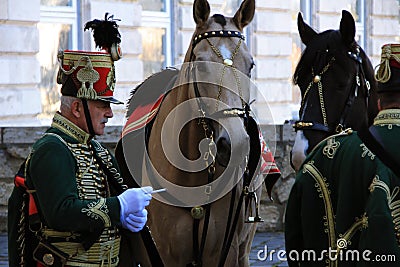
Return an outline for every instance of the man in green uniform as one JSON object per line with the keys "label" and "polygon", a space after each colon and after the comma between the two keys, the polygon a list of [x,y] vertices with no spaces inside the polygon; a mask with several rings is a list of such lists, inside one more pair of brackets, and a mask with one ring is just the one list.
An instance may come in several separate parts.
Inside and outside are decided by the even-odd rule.
{"label": "man in green uniform", "polygon": [[[129,189],[123,184],[115,158],[104,146],[94,139],[94,135],[103,135],[106,122],[114,115],[109,104],[123,104],[113,97],[115,82],[114,61],[119,59],[120,53],[119,44],[120,40],[118,30],[117,33],[109,44],[97,44],[106,52],[65,51],[59,54],[60,66],[58,81],[61,85],[61,102],[60,111],[56,113],[51,126],[42,137],[34,144],[25,166],[26,187],[32,197],[29,201],[29,223],[22,212],[20,220],[11,220],[17,211],[11,207],[16,200],[14,192],[9,201],[9,261],[11,266],[117,266],[119,261],[120,238],[121,227],[137,233],[143,228],[147,220],[147,212],[145,208],[151,200],[152,187],[133,188]],[[95,27],[102,23],[108,24],[114,32],[118,25],[112,20],[108,20],[106,15],[106,21],[95,20],[88,27]],[[95,38],[101,36],[100,32],[95,32]],[[35,247],[28,249],[33,241]]]}
{"label": "man in green uniform", "polygon": [[399,168],[400,164],[400,155],[397,151],[400,147],[400,44],[389,44],[382,47],[381,63],[376,75],[378,83],[379,105],[380,111],[371,127],[358,133],[348,130],[328,138],[318,145],[306,159],[297,176],[288,201],[285,220],[286,255],[290,266],[398,266],[400,259],[400,196],[399,192],[400,184]]}

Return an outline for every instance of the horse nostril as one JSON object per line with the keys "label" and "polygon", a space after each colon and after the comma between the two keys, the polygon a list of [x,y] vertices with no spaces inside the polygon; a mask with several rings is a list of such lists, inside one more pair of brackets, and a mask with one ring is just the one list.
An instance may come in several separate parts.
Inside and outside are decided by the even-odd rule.
{"label": "horse nostril", "polygon": [[217,154],[216,159],[219,164],[224,167],[226,167],[228,164],[230,159],[231,149],[231,144],[229,140],[223,137],[222,137],[217,140]]}

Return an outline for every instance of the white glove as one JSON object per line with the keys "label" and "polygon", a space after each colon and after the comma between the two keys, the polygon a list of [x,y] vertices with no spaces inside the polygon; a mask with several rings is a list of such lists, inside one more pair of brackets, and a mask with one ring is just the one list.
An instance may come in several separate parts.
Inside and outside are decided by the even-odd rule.
{"label": "white glove", "polygon": [[121,221],[130,214],[142,211],[145,207],[149,205],[150,201],[152,198],[151,193],[154,189],[150,186],[139,188],[132,188],[128,189],[118,196],[119,201],[121,206],[120,213]]}
{"label": "white glove", "polygon": [[131,214],[130,214],[121,221],[122,222],[122,226],[132,232],[138,232],[143,229],[147,221],[147,215],[148,213],[146,209],[142,209],[144,210]]}

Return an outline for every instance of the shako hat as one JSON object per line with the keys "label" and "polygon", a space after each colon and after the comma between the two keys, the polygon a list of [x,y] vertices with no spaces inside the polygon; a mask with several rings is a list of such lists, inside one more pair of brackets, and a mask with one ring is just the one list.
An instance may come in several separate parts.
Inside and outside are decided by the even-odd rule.
{"label": "shako hat", "polygon": [[381,62],[377,67],[378,69],[375,75],[375,77],[378,82],[378,86],[377,91],[378,93],[395,92],[400,92],[400,44],[386,44],[382,46],[381,58]]}
{"label": "shako hat", "polygon": [[114,62],[120,59],[122,54],[120,47],[121,38],[116,20],[106,12],[104,21],[96,19],[85,24],[85,30],[92,29],[96,46],[104,51],[96,52],[67,50],[59,52],[58,57],[60,64],[59,70],[57,78],[57,82],[62,85],[61,90],[62,95],[75,97],[90,100],[98,100],[107,101],[116,104],[124,104],[113,97],[116,80]]}

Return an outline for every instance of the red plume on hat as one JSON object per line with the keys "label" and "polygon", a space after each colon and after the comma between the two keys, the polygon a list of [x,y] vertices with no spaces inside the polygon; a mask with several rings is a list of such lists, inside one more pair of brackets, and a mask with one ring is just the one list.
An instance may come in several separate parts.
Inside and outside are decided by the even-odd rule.
{"label": "red plume on hat", "polygon": [[121,58],[121,50],[119,44],[121,41],[121,36],[118,30],[117,20],[105,13],[105,20],[100,20],[96,19],[86,23],[84,29],[92,29],[96,47],[105,50],[100,52],[78,51],[67,50],[60,52],[58,56],[60,63],[59,74],[58,72],[57,82],[62,85],[61,91],[62,95],[71,96],[89,100],[102,100],[117,104],[124,103],[114,98],[113,95],[116,80],[114,62]]}

